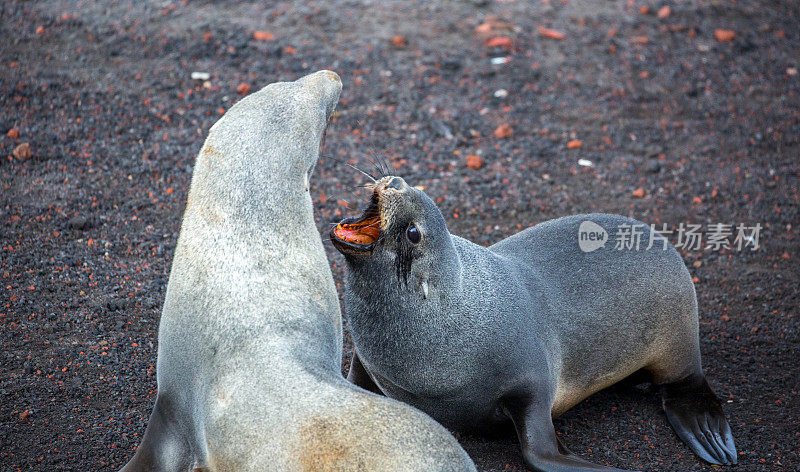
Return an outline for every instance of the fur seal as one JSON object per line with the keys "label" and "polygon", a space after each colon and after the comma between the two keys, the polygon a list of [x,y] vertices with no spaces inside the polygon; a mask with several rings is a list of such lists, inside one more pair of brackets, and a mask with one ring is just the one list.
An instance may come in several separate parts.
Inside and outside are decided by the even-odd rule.
{"label": "fur seal", "polygon": [[213,126],[197,159],[160,322],[157,368],[158,395],[142,443],[123,471],[474,471],[474,465],[452,435],[425,414],[404,404],[359,389],[341,377],[342,329],[338,298],[318,230],[315,225],[308,180],[317,161],[320,138],[341,91],[341,81],[334,72],[321,71],[292,82],[272,84],[238,102]]}
{"label": "fur seal", "polygon": [[512,420],[518,435],[526,465],[538,471],[617,470],[591,464],[570,453],[558,440],[551,420],[592,394],[643,369],[661,389],[666,416],[680,438],[703,460],[716,464],[734,464],[738,460],[733,439],[719,401],[704,377],[700,358],[697,303],[692,279],[678,252],[661,236],[649,251],[650,229],[646,225],[639,250],[615,250],[613,243],[587,253],[579,249],[578,229],[585,220],[609,234],[620,225],[644,225],[623,216],[600,214],[570,216],[540,223],[487,248],[450,234],[440,211],[427,195],[394,175],[376,181],[368,206],[361,216],[344,219],[331,229],[331,241],[345,257],[347,265],[345,303],[357,355],[348,379],[366,388],[374,388],[425,411],[453,431],[488,431]]}

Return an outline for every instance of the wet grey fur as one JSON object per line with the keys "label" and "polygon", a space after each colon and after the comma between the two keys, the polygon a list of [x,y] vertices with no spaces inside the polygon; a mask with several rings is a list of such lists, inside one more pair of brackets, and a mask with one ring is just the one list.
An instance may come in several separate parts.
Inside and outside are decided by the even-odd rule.
{"label": "wet grey fur", "polygon": [[157,368],[158,396],[141,446],[123,471],[419,471],[472,471],[475,467],[453,437],[432,419],[411,407],[358,389],[341,378],[342,331],[338,299],[319,234],[314,222],[308,180],[318,158],[319,143],[327,121],[338,100],[342,82],[334,72],[321,71],[294,82],[272,84],[238,102],[213,126],[196,162],[160,324]]}
{"label": "wet grey fur", "polygon": [[[640,222],[617,215],[597,214],[571,216],[541,223],[486,248],[449,233],[441,213],[424,192],[386,177],[377,183],[384,222],[380,239],[369,255],[343,251],[347,259],[345,308],[357,353],[350,379],[368,389],[372,381],[386,394],[422,409],[453,431],[488,431],[514,419],[528,465],[537,470],[604,470],[571,455],[556,441],[551,420],[588,396],[642,369],[652,374],[655,384],[680,386],[691,381],[690,390],[705,394],[699,351],[697,302],[691,277],[677,251],[658,236],[649,251],[650,228]],[[578,247],[578,225],[587,220],[598,224],[612,236],[620,224],[644,227],[640,250],[617,250],[613,239],[594,252],[584,252]],[[735,461],[735,448],[712,391],[708,400],[725,438],[719,441],[733,452],[721,452],[719,462]],[[399,256],[410,253],[414,259],[406,282],[397,272]],[[424,236],[417,246],[401,236],[413,222]],[[709,408],[705,404],[694,407],[701,419]],[[677,389],[674,397],[685,401],[688,396]]]}

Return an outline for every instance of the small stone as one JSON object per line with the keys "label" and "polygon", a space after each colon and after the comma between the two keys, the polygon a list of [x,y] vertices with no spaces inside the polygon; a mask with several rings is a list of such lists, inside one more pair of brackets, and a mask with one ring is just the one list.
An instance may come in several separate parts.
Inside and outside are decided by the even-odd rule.
{"label": "small stone", "polygon": [[513,39],[506,37],[493,37],[486,41],[486,46],[491,47],[500,48],[505,50],[509,50],[513,48]]}
{"label": "small stone", "polygon": [[570,141],[566,144],[568,149],[573,149],[580,148],[582,145],[582,141],[577,139],[575,139]]}
{"label": "small stone", "polygon": [[241,94],[242,95],[247,95],[250,91],[251,86],[247,83],[242,83],[238,85],[237,89],[237,93]]}
{"label": "small stone", "polygon": [[456,58],[445,58],[442,62],[442,68],[448,70],[456,70],[460,69],[462,65],[460,60]]}
{"label": "small stone", "polygon": [[663,147],[656,144],[652,144],[645,147],[644,150],[646,154],[647,157],[654,157],[658,156],[663,153]]}
{"label": "small stone", "polygon": [[406,38],[405,37],[400,35],[397,35],[392,38],[392,44],[396,47],[403,47],[407,46],[408,43]]}
{"label": "small stone", "polygon": [[11,129],[7,132],[7,136],[12,139],[17,139],[19,136],[19,131],[16,127]]}
{"label": "small stone", "polygon": [[71,229],[80,230],[86,229],[88,225],[88,220],[86,217],[78,215],[73,217],[69,220],[68,224]]}
{"label": "small stone", "polygon": [[668,6],[664,6],[659,9],[657,13],[657,17],[662,19],[667,18],[671,15],[671,8]]}
{"label": "small stone", "polygon": [[27,160],[31,158],[31,154],[30,147],[29,143],[25,142],[15,147],[12,152],[13,156],[18,160],[22,161]]}
{"label": "small stone", "polygon": [[255,40],[262,41],[267,41],[274,40],[275,38],[273,34],[266,31],[254,31],[253,33],[253,37]]}
{"label": "small stone", "polygon": [[632,193],[633,196],[637,198],[641,198],[644,197],[645,193],[644,189],[642,188],[636,188]]}
{"label": "small stone", "polygon": [[661,168],[661,165],[660,161],[656,159],[653,159],[648,162],[647,170],[652,173],[656,173],[660,172]]}
{"label": "small stone", "polygon": [[480,155],[470,154],[472,155],[467,155],[466,160],[467,167],[475,170],[480,169],[483,165],[483,160]]}
{"label": "small stone", "polygon": [[507,124],[502,124],[495,129],[494,134],[496,138],[504,139],[510,137],[513,133],[513,129]]}
{"label": "small stone", "polygon": [[195,71],[191,73],[191,79],[196,80],[206,81],[210,79],[210,74],[206,72]]}
{"label": "small stone", "polygon": [[593,167],[594,163],[590,160],[584,159],[579,159],[578,161],[578,165],[585,167]]}
{"label": "small stone", "polygon": [[502,99],[502,98],[506,98],[508,95],[508,91],[505,89],[499,89],[494,92],[494,97]]}
{"label": "small stone", "polygon": [[719,29],[714,30],[714,35],[717,40],[723,42],[730,42],[734,40],[736,35],[735,31],[731,30]]}
{"label": "small stone", "polygon": [[19,418],[22,420],[24,420],[30,417],[32,413],[31,412],[30,410],[25,410],[19,414]]}
{"label": "small stone", "polygon": [[449,140],[453,138],[453,135],[451,130],[445,123],[438,119],[433,119],[431,122],[431,126],[434,131],[441,136]]}
{"label": "small stone", "polygon": [[560,40],[564,39],[567,36],[562,32],[552,29],[540,27],[538,30],[539,34],[543,36],[551,39]]}

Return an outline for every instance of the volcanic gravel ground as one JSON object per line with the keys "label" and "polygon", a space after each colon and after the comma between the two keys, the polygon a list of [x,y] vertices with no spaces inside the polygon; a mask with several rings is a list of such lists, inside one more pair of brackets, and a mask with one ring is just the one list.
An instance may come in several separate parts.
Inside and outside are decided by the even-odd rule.
{"label": "volcanic gravel ground", "polygon": [[[791,471],[800,469],[798,413],[798,187],[800,119],[800,4],[796,1],[596,1],[286,2],[244,3],[221,2],[45,1],[0,2],[0,87],[2,103],[0,118],[0,343],[0,471],[115,470],[130,457],[141,438],[154,400],[157,324],[195,156],[210,126],[243,94],[278,80],[291,80],[323,67],[339,72],[345,85],[338,110],[328,129],[312,188],[320,232],[367,200],[365,178],[340,162],[349,161],[371,170],[372,156],[381,156],[413,185],[420,185],[439,203],[452,232],[486,245],[537,222],[570,214],[597,211],[625,214],[654,224],[761,224],[760,249],[682,251],[699,293],[701,346],[710,383],[725,403],[739,450],[739,466],[729,470]],[[589,398],[556,421],[559,436],[573,451],[591,461],[633,469],[669,471],[713,470],[693,456],[667,425],[657,393],[642,387],[617,387]],[[524,470],[515,438],[459,438],[481,471]],[[343,258],[326,242],[334,274],[341,293]],[[191,72],[208,72],[209,79],[192,80]],[[353,351],[347,337],[344,370]]]}

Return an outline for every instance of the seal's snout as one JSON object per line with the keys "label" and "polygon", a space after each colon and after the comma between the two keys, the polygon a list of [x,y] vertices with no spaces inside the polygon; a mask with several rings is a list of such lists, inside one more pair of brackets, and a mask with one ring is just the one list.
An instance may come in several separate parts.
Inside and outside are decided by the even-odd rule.
{"label": "seal's snout", "polygon": [[375,182],[372,186],[373,190],[369,204],[360,216],[346,218],[334,226],[330,232],[332,242],[339,251],[347,255],[365,255],[370,254],[378,242],[382,239],[383,231],[390,226],[396,206],[406,191],[410,188],[403,178],[394,176],[386,176]]}
{"label": "seal's snout", "polygon": [[339,76],[335,72],[328,70],[322,70],[306,76],[295,81],[305,88],[307,92],[318,99],[322,100],[326,108],[326,119],[330,117],[338,101],[339,96],[342,89],[342,82]]}
{"label": "seal's snout", "polygon": [[332,91],[340,91],[342,86],[341,78],[335,72],[328,70],[321,70],[298,79],[297,82],[303,85],[313,88],[322,88],[329,89]]}
{"label": "seal's snout", "polygon": [[402,178],[398,177],[392,177],[390,181],[385,185],[385,188],[391,188],[400,191],[404,187],[405,183]]}

